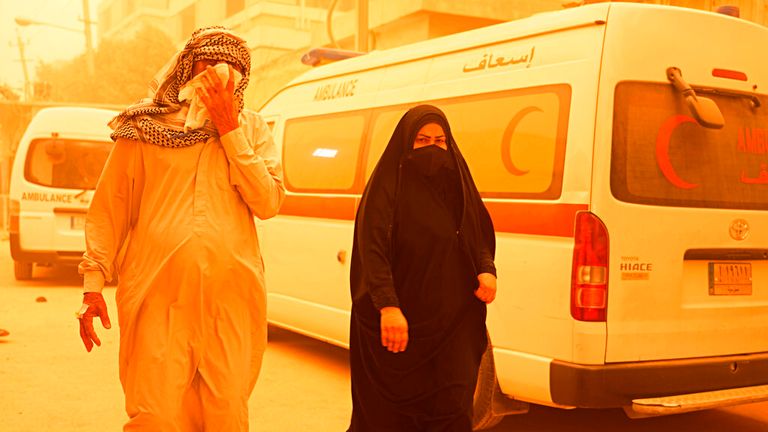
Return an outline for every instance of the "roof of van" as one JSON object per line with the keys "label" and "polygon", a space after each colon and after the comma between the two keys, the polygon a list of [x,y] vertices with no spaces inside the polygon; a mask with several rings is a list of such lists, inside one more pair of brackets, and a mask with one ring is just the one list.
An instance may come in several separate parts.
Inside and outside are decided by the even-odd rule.
{"label": "roof of van", "polygon": [[112,132],[107,123],[119,113],[118,111],[98,108],[82,107],[50,107],[39,110],[28,125],[26,133],[35,136],[49,136],[53,131],[63,135],[80,135],[106,137]]}
{"label": "roof of van", "polygon": [[620,2],[620,3],[604,2],[555,11],[538,13],[529,17],[406,45],[385,50],[373,51],[360,56],[335,62],[309,70],[291,81],[282,89],[265,102],[262,108],[284,90],[301,84],[406,62],[428,57],[471,49],[504,41],[511,41],[548,33],[598,24],[606,23],[610,8],[618,8],[630,10],[655,8],[678,9],[693,13],[711,14],[712,12],[680,7]]}

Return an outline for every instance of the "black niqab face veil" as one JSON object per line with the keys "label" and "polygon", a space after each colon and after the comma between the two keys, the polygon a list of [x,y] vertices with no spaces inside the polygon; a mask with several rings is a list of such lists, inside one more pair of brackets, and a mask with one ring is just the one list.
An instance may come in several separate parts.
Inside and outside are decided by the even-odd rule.
{"label": "black niqab face veil", "polygon": [[493,262],[495,253],[495,236],[491,219],[482,201],[467,165],[455,141],[445,114],[439,109],[430,105],[421,105],[411,109],[401,118],[367,184],[356,217],[351,269],[351,294],[355,305],[368,292],[371,296],[375,307],[397,306],[391,271],[386,271],[393,256],[392,234],[396,223],[395,216],[402,185],[403,165],[414,151],[413,144],[419,130],[428,123],[437,123],[443,128],[452,166],[457,172],[461,191],[462,205],[458,227],[463,247],[471,259],[471,265],[476,274],[487,272],[495,274]]}

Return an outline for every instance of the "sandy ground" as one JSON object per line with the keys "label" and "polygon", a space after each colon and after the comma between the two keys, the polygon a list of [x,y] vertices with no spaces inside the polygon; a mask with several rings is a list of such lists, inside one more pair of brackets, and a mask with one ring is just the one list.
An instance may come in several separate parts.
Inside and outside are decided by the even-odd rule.
{"label": "sandy ground", "polygon": [[[79,306],[81,288],[77,276],[43,269],[45,279],[22,283],[13,280],[11,260],[7,255],[7,242],[0,245],[0,329],[7,329],[10,334],[0,338],[0,432],[56,431],[61,432],[89,432],[120,431],[126,418],[123,408],[124,400],[118,377],[117,363],[118,343],[113,287],[106,288],[104,292],[115,328],[106,331],[96,323],[102,346],[87,354],[80,340],[74,312]],[[346,429],[351,409],[346,350],[306,338],[280,329],[270,328],[270,340],[257,386],[249,401],[251,431],[268,432],[303,431],[342,431]]]}
{"label": "sandy ground", "polygon": [[[88,354],[80,342],[74,311],[78,308],[81,295],[80,279],[69,269],[42,269],[34,282],[14,281],[7,243],[0,241],[0,327],[11,333],[0,338],[0,432],[91,432],[120,431],[126,419],[117,368],[118,333],[116,322],[113,287],[105,288],[105,295],[115,328],[107,330],[97,327],[103,345]],[[346,350],[279,329],[270,328],[269,341],[259,382],[249,401],[251,432],[342,432],[346,430],[350,413],[348,357]],[[533,405],[530,414],[506,418],[491,432],[768,432],[768,402],[680,415],[632,421],[619,410],[562,410]]]}

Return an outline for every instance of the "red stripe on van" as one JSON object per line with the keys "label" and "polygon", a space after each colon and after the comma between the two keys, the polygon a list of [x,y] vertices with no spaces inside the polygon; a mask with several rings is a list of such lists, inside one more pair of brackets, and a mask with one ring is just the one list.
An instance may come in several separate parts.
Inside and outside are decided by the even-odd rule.
{"label": "red stripe on van", "polygon": [[582,204],[538,203],[490,202],[485,202],[494,224],[494,228],[496,232],[557,236],[564,237],[574,237],[575,216],[578,211],[584,211],[588,209],[587,205]]}
{"label": "red stripe on van", "polygon": [[[584,211],[588,209],[587,205],[580,204],[523,203],[507,202],[484,202],[492,218],[496,232],[567,237],[574,237],[575,216],[578,211]],[[280,215],[342,220],[354,220],[359,196],[328,196],[300,195],[288,194],[285,199],[280,211]]]}
{"label": "red stripe on van", "polygon": [[284,215],[310,217],[327,219],[350,220],[354,220],[356,212],[357,203],[360,197],[356,196],[327,196],[305,195],[289,195],[287,194],[279,213]]}

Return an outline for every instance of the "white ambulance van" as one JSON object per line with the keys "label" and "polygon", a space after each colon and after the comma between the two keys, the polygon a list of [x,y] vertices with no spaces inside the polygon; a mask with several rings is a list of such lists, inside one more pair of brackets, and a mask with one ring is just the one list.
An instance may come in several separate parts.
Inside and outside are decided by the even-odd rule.
{"label": "white ambulance van", "polygon": [[14,261],[14,273],[17,280],[26,280],[32,278],[34,265],[78,264],[85,249],[84,228],[85,216],[94,190],[107,157],[112,147],[111,130],[106,124],[119,112],[105,109],[80,107],[52,107],[39,110],[29,124],[17,147],[12,168],[9,196],[10,227],[9,232],[11,254]]}
{"label": "white ambulance van", "polygon": [[768,399],[768,60],[768,28],[730,16],[684,8],[628,3],[602,3],[557,11],[385,51],[373,52],[314,68],[282,88],[261,110],[281,146],[288,194],[280,215],[261,224],[269,300],[269,320],[274,324],[342,346],[348,343],[350,301],[348,276],[355,211],[368,176],[401,116],[412,106],[428,102],[444,110],[493,219],[497,237],[498,297],[490,306],[487,322],[493,347],[482,376],[496,376],[497,383],[481,380],[476,397],[476,429],[495,424],[503,412],[498,395],[488,398],[489,388],[517,401],[566,408],[623,408],[632,417],[668,414]]}

